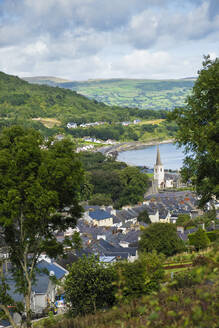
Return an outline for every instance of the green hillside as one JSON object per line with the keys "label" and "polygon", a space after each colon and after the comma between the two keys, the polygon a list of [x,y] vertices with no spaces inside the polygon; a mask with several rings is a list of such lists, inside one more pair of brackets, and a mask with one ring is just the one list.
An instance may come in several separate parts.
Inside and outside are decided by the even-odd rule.
{"label": "green hillside", "polygon": [[155,110],[164,109],[171,109],[177,106],[182,106],[188,94],[190,93],[194,83],[195,78],[191,78],[174,80],[161,80],[119,79],[97,80],[91,80],[79,82],[71,81],[73,82],[57,82],[53,79],[44,80],[36,77],[37,78],[29,78],[29,81],[33,83],[44,83],[52,85],[56,85],[74,90],[83,95],[87,96],[88,98],[103,102],[106,104],[113,106],[134,107],[145,109],[151,109]]}
{"label": "green hillside", "polygon": [[[161,127],[164,120],[161,120],[161,124],[148,124],[147,120],[166,119],[166,110],[158,111],[127,108],[116,106],[108,106],[95,100],[91,100],[71,90],[58,87],[52,87],[47,85],[31,84],[17,77],[0,72],[0,127],[9,126],[15,124],[19,124],[36,128],[45,134],[49,135],[59,132],[72,134],[75,137],[82,137],[88,135],[94,136],[105,139],[110,138],[118,140],[141,140],[150,138],[150,133],[153,132],[153,137],[158,133],[161,138],[165,138],[168,126]],[[100,121],[106,122],[104,126],[94,127],[87,129],[83,128],[70,130],[66,128],[66,122],[86,123],[95,122]],[[135,119],[141,119],[141,125],[137,128],[134,126],[123,127],[117,122],[128,121],[132,121]],[[155,131],[159,125],[159,131]]]}

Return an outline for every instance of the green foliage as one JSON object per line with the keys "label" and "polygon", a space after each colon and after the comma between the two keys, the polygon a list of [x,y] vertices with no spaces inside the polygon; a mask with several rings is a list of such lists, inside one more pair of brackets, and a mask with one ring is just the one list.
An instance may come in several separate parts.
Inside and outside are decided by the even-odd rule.
{"label": "green foliage", "polygon": [[121,182],[122,188],[120,191],[120,197],[116,202],[116,207],[120,207],[127,204],[135,204],[143,200],[144,193],[145,193],[148,187],[149,179],[148,181],[148,176],[145,174],[140,172],[140,170],[136,167],[127,167],[125,168],[119,172],[119,177]]}
{"label": "green foliage", "polygon": [[[84,180],[84,174],[78,156],[74,151],[74,146],[70,141],[66,140],[58,142],[44,144],[43,138],[37,131],[24,129],[20,127],[17,126],[4,130],[0,136],[0,224],[1,234],[6,245],[9,247],[10,259],[12,266],[12,276],[16,284],[18,291],[25,296],[26,303],[27,321],[29,326],[31,313],[30,308],[31,287],[34,280],[37,260],[40,254],[44,252],[52,257],[63,252],[63,245],[57,241],[54,235],[54,230],[64,231],[69,227],[75,228],[76,220],[82,215],[82,209],[79,204],[80,198],[80,192],[83,186]],[[63,209],[69,207],[69,211]]]}
{"label": "green foliage", "polygon": [[104,205],[108,206],[112,204],[113,202],[110,195],[105,194],[101,193],[93,194],[90,200],[89,199],[89,204],[92,205]]}
{"label": "green foliage", "polygon": [[117,285],[121,289],[122,295],[122,300],[126,301],[132,298],[136,298],[142,296],[142,295],[151,293],[151,292],[159,289],[160,283],[163,279],[164,275],[163,263],[164,259],[162,256],[158,256],[155,251],[151,253],[142,254],[140,258],[133,263],[129,262],[116,262],[115,266],[117,273]]}
{"label": "green foliage", "polygon": [[208,238],[209,238],[210,242],[213,242],[219,239],[219,231],[209,231],[206,233]]}
{"label": "green foliage", "polygon": [[140,238],[139,247],[140,251],[146,252],[150,252],[155,250],[159,253],[163,253],[167,256],[170,256],[182,251],[186,248],[183,243],[178,237],[175,225],[167,223],[154,223],[142,231],[141,240]]}
{"label": "green foliage", "polygon": [[145,210],[139,214],[137,218],[137,219],[139,222],[143,222],[147,224],[150,224],[151,222],[151,221],[148,214],[147,210]]}
{"label": "green foliage", "polygon": [[177,226],[186,226],[190,220],[190,215],[186,214],[179,214],[178,218],[177,219],[177,223],[176,221]]}
{"label": "green foliage", "polygon": [[211,60],[209,55],[204,57],[203,67],[199,72],[199,76],[195,83],[191,96],[187,97],[187,102],[185,107],[175,109],[172,118],[177,122],[179,129],[177,133],[177,140],[180,145],[186,145],[187,155],[182,172],[185,180],[191,180],[197,190],[197,194],[201,195],[200,205],[203,206],[214,196],[219,197],[219,164],[218,160],[219,156],[219,141],[218,137],[219,125],[219,59]]}
{"label": "green foliage", "polygon": [[74,249],[79,250],[83,247],[83,243],[79,232],[75,231],[71,238],[71,242],[73,246]]}
{"label": "green foliage", "polygon": [[[219,254],[218,249],[214,249],[209,256],[211,260],[204,266],[198,266],[190,271],[178,274],[172,282],[163,284],[161,288],[158,292],[153,292],[138,299],[130,300],[126,303],[121,303],[115,306],[111,310],[107,311],[98,312],[94,315],[88,315],[83,317],[64,319],[52,327],[55,328],[109,328],[117,328],[121,327],[126,328],[141,328],[145,327],[152,328],[200,328],[217,328],[219,320],[219,284],[218,280],[219,258]],[[41,325],[37,323],[37,327],[41,328]]]}
{"label": "green foliage", "polygon": [[[148,119],[165,118],[166,114],[164,110],[160,111],[131,109],[122,107],[111,107],[95,100],[91,100],[73,91],[66,89],[44,85],[34,85],[22,80],[17,77],[8,75],[0,71],[0,92],[1,96],[0,101],[0,127],[6,127],[18,124],[28,128],[33,128],[38,130],[43,134],[47,136],[53,135],[59,132],[65,133],[77,138],[85,136],[93,136],[105,140],[109,139],[122,140],[138,140],[143,136],[144,132],[139,125],[137,133],[136,126],[132,126],[124,127],[120,124],[115,123],[129,120],[140,119]],[[67,129],[66,123],[72,121],[78,124],[99,121],[103,121],[109,123],[95,127],[71,129]],[[52,120],[56,119],[49,129],[42,118]],[[168,130],[166,126],[164,134],[159,134],[158,137],[162,137],[169,136]],[[155,136],[159,131],[154,131]]]}
{"label": "green foliage", "polygon": [[114,159],[108,158],[99,153],[81,153],[81,158],[84,168],[90,173],[90,182],[93,186],[93,195],[89,201],[90,205],[94,201],[93,206],[94,204],[101,205],[108,205],[110,201],[117,209],[128,204],[135,204],[143,199],[144,194],[148,187],[148,176],[140,171],[140,169],[133,167],[129,167],[124,163],[115,161]]}
{"label": "green foliage", "polygon": [[189,243],[192,245],[198,250],[204,249],[209,245],[210,241],[208,237],[206,232],[202,229],[198,229],[196,232],[188,235]]}
{"label": "green foliage", "polygon": [[110,306],[114,303],[114,289],[112,284],[115,278],[115,271],[113,267],[109,266],[106,267],[105,265],[98,262],[100,261],[93,256],[88,258],[84,257],[80,259],[69,267],[69,273],[66,279],[64,284],[65,292],[65,298],[69,306],[70,312],[74,315],[81,314],[83,315],[87,313],[94,312],[98,309]]}
{"label": "green foliage", "polygon": [[177,290],[179,289],[186,288],[190,288],[195,285],[198,284],[196,270],[192,269],[194,270],[184,271],[182,271],[175,274],[174,275],[174,280],[172,284],[171,283],[171,288],[173,288]]}

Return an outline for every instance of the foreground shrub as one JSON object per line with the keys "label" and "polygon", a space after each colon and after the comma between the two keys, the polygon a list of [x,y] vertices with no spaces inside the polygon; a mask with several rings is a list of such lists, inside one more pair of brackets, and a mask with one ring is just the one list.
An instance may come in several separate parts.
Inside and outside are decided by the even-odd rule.
{"label": "foreground shrub", "polygon": [[179,290],[171,289],[164,286],[160,292],[145,296],[138,300],[134,300],[127,304],[120,304],[120,306],[105,312],[99,312],[94,315],[88,315],[85,317],[80,317],[69,319],[64,319],[61,323],[54,324],[53,328],[140,328],[218,328],[219,316],[219,285],[216,278],[212,284],[200,284],[190,288],[184,288]]}
{"label": "foreground shrub", "polygon": [[126,299],[136,298],[142,296],[142,295],[151,293],[152,291],[159,290],[160,284],[164,277],[164,268],[163,270],[164,256],[162,255],[158,255],[155,250],[151,253],[141,254],[139,259],[132,263],[128,262],[116,262],[115,267],[117,274],[117,279],[115,283],[117,287],[117,297],[123,300]]}
{"label": "foreground shrub", "polygon": [[94,313],[98,309],[111,306],[114,302],[115,298],[114,296],[115,292],[112,283],[115,279],[115,271],[113,266],[105,266],[97,260],[94,256],[88,257],[90,258],[85,257],[81,258],[70,267],[68,276],[67,276],[64,284],[66,301],[69,306],[69,310],[74,316],[79,314]]}
{"label": "foreground shrub", "polygon": [[210,259],[207,257],[203,255],[199,255],[193,259],[192,264],[194,266],[199,266],[208,265],[206,264],[210,263]]}
{"label": "foreground shrub", "polygon": [[[189,289],[184,283],[182,288],[173,288],[175,282],[169,286],[164,284],[160,291],[151,293],[150,295],[146,295],[138,299],[130,300],[128,304],[121,303],[109,311],[98,311],[95,315],[89,314],[84,317],[70,318],[65,318],[52,326],[52,328],[144,328],[218,328],[219,316],[219,282],[218,278],[219,266],[219,249],[214,248],[208,255],[210,259],[209,263],[204,266],[194,268],[187,274],[191,274],[195,281],[195,285],[190,285]],[[46,324],[37,323],[36,328],[47,328]],[[186,281],[186,274],[183,279]]]}
{"label": "foreground shrub", "polygon": [[196,274],[195,270],[187,270],[189,271],[185,271],[179,272],[174,275],[174,280],[171,285],[171,288],[173,288],[177,290],[183,288],[188,288],[197,284],[198,283]]}

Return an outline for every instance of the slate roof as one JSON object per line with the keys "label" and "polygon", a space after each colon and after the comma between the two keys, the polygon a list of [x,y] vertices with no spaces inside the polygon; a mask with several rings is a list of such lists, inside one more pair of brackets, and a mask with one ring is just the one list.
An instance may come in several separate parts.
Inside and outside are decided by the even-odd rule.
{"label": "slate roof", "polygon": [[[36,272],[36,281],[32,286],[32,291],[33,291],[37,294],[45,294],[47,291],[50,279],[50,277],[46,274],[42,272]],[[46,261],[42,260],[37,264],[37,268],[41,270],[45,269],[49,271],[47,272],[53,271],[55,275],[56,278],[59,279],[63,277],[67,271],[63,268],[54,263],[49,263]],[[11,273],[9,273],[4,275],[8,284],[10,288],[9,292],[8,292],[11,297],[17,302],[21,302],[23,301],[23,297],[20,293],[16,292],[16,286],[12,276]]]}
{"label": "slate roof", "polygon": [[94,219],[98,221],[110,218],[113,216],[108,212],[104,210],[95,210],[97,211],[93,211],[89,212],[89,216],[93,219]]}
{"label": "slate roof", "polygon": [[111,263],[115,261],[116,260],[116,256],[100,256],[99,259],[100,262],[105,263]]}
{"label": "slate roof", "polygon": [[37,268],[41,270],[44,269],[48,270],[49,272],[52,271],[54,272],[55,276],[57,279],[61,279],[67,272],[65,269],[58,265],[54,262],[49,263],[49,262],[42,260],[37,264]]}

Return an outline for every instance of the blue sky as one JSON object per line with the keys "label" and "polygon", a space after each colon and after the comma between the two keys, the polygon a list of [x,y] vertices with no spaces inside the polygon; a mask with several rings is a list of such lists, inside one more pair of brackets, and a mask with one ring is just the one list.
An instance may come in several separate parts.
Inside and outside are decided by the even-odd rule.
{"label": "blue sky", "polygon": [[195,76],[200,68],[204,54],[210,54],[212,58],[217,57],[219,52],[219,0],[61,0],[0,0],[0,71],[21,76],[35,76],[44,75],[57,76],[73,80],[83,80],[97,78],[177,78]]}

